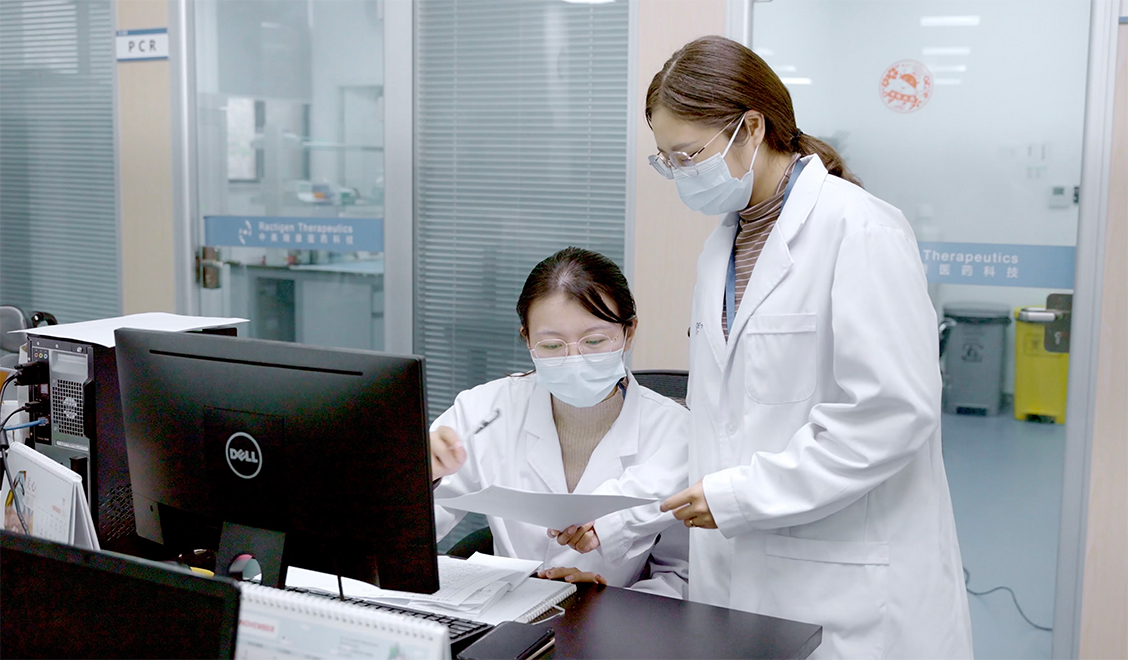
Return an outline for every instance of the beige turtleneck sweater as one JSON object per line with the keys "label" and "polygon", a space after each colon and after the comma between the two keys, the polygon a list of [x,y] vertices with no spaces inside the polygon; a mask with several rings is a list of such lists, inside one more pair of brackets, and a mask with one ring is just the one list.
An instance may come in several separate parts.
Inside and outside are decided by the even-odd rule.
{"label": "beige turtleneck sweater", "polygon": [[595,406],[584,408],[574,407],[553,397],[552,404],[554,421],[558,434],[568,492],[573,492],[584,472],[592,453],[620,414],[624,401],[624,395],[620,387],[616,387],[612,395]]}

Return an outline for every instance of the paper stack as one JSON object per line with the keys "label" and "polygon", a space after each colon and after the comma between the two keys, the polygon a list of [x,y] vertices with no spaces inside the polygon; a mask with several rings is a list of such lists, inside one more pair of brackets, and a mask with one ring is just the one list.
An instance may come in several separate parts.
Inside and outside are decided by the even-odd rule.
{"label": "paper stack", "polygon": [[[534,572],[540,568],[541,562],[477,554],[466,560],[440,555],[438,559],[440,589],[432,595],[382,589],[360,581],[344,578],[342,584],[346,596],[371,600],[392,605],[468,619],[477,619],[491,606],[511,591],[516,589]],[[286,586],[319,591],[333,595],[339,594],[336,576],[290,566],[287,572]]]}

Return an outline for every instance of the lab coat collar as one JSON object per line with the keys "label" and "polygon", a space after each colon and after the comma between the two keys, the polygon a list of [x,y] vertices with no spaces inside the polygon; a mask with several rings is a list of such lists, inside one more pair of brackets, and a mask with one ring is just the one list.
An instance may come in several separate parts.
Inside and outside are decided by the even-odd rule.
{"label": "lab coat collar", "polygon": [[727,364],[738,337],[751,316],[788,273],[793,263],[788,246],[804,225],[816,202],[828,172],[817,155],[803,157],[804,165],[786,203],[759,256],[744,292],[729,333],[730,341],[726,341],[721,323],[729,260],[739,221],[739,214],[735,213],[726,216],[720,229],[711,236],[706,248],[713,257],[709,261],[709,270],[704,292],[708,297],[705,309],[717,311],[711,318],[703,320],[714,355],[720,365]]}
{"label": "lab coat collar", "polygon": [[[621,461],[611,462],[619,457],[632,455],[638,452],[639,435],[640,387],[632,374],[628,373],[628,384],[623,406],[617,419],[592,454],[587,467],[574,492],[591,492],[596,486],[621,473]],[[525,432],[529,437],[529,448],[528,461],[533,469],[553,493],[568,493],[561,453],[560,443],[552,412],[551,396],[548,390],[537,384],[533,391],[526,420]]]}

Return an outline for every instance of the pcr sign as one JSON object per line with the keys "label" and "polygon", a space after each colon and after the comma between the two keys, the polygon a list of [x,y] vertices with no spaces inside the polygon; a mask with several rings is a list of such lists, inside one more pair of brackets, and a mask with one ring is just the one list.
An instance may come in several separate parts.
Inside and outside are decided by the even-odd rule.
{"label": "pcr sign", "polygon": [[154,29],[124,30],[116,32],[116,53],[118,61],[136,61],[167,60],[169,55],[169,45],[167,28],[158,28]]}

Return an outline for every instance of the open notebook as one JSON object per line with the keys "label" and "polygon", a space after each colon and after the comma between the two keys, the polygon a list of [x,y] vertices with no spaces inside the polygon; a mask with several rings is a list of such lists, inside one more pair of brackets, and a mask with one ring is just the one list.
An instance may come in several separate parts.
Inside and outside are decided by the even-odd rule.
{"label": "open notebook", "polygon": [[10,445],[7,454],[11,484],[7,475],[1,475],[0,501],[4,506],[4,529],[24,534],[24,523],[30,536],[96,550],[100,549],[91,514],[80,476],[40,453],[20,443]]}
{"label": "open notebook", "polygon": [[[574,584],[528,577],[526,572],[515,579],[512,571],[500,570],[493,562],[480,563],[439,556],[440,591],[432,596],[385,590],[360,581],[344,578],[341,584],[345,595],[410,609],[430,612],[493,624],[508,621],[529,622],[548,611],[577,590]],[[339,593],[337,576],[290,566],[287,572],[286,585],[334,595]]]}
{"label": "open notebook", "polygon": [[299,657],[317,660],[332,658],[354,658],[418,660],[450,660],[450,649],[446,627],[435,622],[416,619],[311,595],[291,592],[244,582],[239,585],[242,592],[237,632],[235,657],[240,660],[254,660],[262,658]]}

